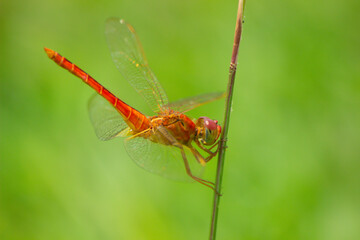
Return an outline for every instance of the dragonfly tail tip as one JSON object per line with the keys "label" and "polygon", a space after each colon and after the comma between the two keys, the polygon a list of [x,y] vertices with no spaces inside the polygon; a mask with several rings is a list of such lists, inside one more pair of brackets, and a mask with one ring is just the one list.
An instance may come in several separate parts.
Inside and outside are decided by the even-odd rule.
{"label": "dragonfly tail tip", "polygon": [[54,57],[55,53],[54,51],[45,47],[44,48],[44,49],[49,58],[52,59]]}

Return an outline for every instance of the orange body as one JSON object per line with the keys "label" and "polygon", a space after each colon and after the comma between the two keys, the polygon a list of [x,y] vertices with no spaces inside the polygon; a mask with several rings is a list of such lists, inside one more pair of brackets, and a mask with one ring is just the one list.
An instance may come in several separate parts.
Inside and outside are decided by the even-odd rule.
{"label": "orange body", "polygon": [[93,78],[88,74],[67,59],[51,49],[45,48],[45,50],[49,58],[51,59],[60,66],[70,71],[71,73],[80,78],[88,85],[92,88],[99,94],[104,97],[107,101],[115,107],[128,125],[135,133],[144,131],[150,127],[150,120],[146,116],[135,109],[131,107],[122,101],[105,88]]}
{"label": "orange body", "polygon": [[[157,130],[157,126],[164,126],[172,135],[178,142],[184,145],[189,145],[195,137],[196,131],[196,126],[194,122],[188,117],[184,114],[176,112],[170,111],[170,113],[159,116],[155,116],[150,118],[151,122],[151,127],[153,132]],[[146,137],[155,142],[159,142],[166,145],[170,144],[166,138],[162,138],[160,134],[154,135],[150,134]]]}

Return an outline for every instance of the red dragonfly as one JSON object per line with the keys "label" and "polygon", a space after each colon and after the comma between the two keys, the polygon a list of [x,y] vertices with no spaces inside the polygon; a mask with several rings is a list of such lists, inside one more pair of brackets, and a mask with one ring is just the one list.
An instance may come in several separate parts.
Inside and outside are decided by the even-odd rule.
{"label": "red dragonfly", "polygon": [[[141,167],[149,171],[169,178],[181,180],[190,179],[188,175],[194,180],[214,190],[214,183],[200,178],[203,169],[207,162],[217,154],[217,149],[214,153],[211,149],[217,145],[217,140],[221,132],[221,128],[217,121],[206,117],[201,117],[193,121],[184,113],[194,108],[223,97],[224,93],[210,93],[170,103],[166,94],[147,63],[141,44],[132,26],[117,18],[111,18],[106,23],[106,36],[114,63],[124,77],[147,102],[156,115],[149,117],[128,105],[114,95],[88,74],[67,59],[51,49],[45,48],[48,57],[60,66],[68,70],[83,81],[97,92],[89,101],[89,113],[92,124],[99,139],[104,140],[109,140],[118,136],[127,137],[125,141],[125,148],[133,160]],[[193,141],[207,156],[205,157],[192,145]],[[185,167],[186,171],[180,170]]]}

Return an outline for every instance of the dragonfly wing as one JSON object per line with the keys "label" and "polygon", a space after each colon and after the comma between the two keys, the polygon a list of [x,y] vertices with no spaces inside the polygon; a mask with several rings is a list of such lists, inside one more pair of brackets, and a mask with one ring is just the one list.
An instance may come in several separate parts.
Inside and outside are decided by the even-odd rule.
{"label": "dragonfly wing", "polygon": [[125,21],[118,18],[109,18],[106,23],[106,30],[105,32],[113,61],[120,72],[124,77],[146,101],[154,112],[162,112],[162,106],[168,103],[168,99],[165,92],[150,68],[147,61],[141,44],[133,27],[125,22]]}
{"label": "dragonfly wing", "polygon": [[186,112],[191,110],[195,108],[208,103],[222,98],[225,97],[226,93],[224,92],[216,92],[212,93],[209,93],[195,96],[183,99],[169,103],[164,106],[176,111],[181,112]]}
{"label": "dragonfly wing", "polygon": [[98,94],[94,94],[89,101],[88,108],[91,122],[94,128],[95,132],[97,136],[100,140],[109,140],[117,136],[119,136],[128,131],[124,131],[128,128],[128,126],[123,119],[120,114],[108,101]]}
{"label": "dragonfly wing", "polygon": [[[139,166],[144,169],[148,171],[162,176],[173,180],[184,181],[192,182],[193,180],[187,174],[185,168],[184,161],[182,157],[180,149],[176,147],[169,145],[165,145],[158,143],[156,143],[142,137],[135,137],[137,138],[129,139],[125,139],[125,147],[129,155],[135,162]],[[193,174],[198,177],[201,177],[205,167],[198,163],[188,148],[184,147],[187,159],[190,165],[190,168]],[[158,130],[155,134],[162,134]]]}

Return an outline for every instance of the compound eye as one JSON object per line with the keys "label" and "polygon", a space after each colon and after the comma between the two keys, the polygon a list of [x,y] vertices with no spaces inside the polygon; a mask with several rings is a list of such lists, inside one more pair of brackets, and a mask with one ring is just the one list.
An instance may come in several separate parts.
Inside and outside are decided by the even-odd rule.
{"label": "compound eye", "polygon": [[211,131],[216,130],[217,128],[217,121],[215,120],[213,120],[207,117],[200,117],[202,118],[204,122],[204,126]]}
{"label": "compound eye", "polygon": [[204,145],[211,145],[215,143],[219,136],[221,131],[221,128],[219,124],[218,126],[218,121],[210,119],[211,118],[205,117],[200,117],[198,121],[201,131],[199,135],[202,139]]}

